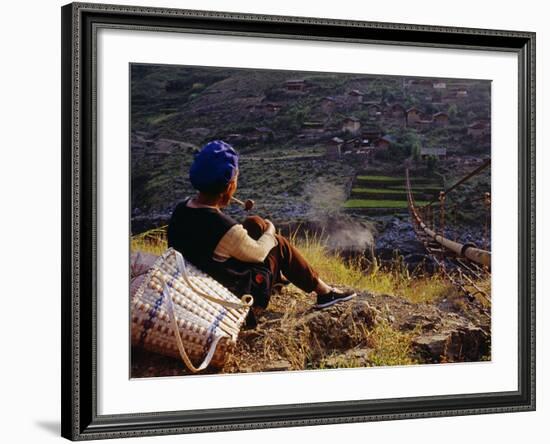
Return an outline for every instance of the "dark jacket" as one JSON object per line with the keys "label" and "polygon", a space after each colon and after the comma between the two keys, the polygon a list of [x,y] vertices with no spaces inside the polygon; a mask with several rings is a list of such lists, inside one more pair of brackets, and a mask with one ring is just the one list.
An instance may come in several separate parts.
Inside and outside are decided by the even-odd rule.
{"label": "dark jacket", "polygon": [[211,276],[238,296],[245,294],[251,294],[254,298],[254,305],[264,307],[268,305],[272,282],[272,273],[267,265],[243,262],[231,257],[224,261],[213,260],[213,254],[219,242],[228,230],[237,223],[234,219],[220,211],[212,208],[191,208],[186,205],[189,198],[177,205],[171,217],[168,228],[168,246],[172,247],[181,253],[184,258],[203,271]]}

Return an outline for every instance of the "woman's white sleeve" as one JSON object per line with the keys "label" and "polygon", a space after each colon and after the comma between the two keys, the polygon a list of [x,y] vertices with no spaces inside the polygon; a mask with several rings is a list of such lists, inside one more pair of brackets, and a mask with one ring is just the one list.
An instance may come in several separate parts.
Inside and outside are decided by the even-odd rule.
{"label": "woman's white sleeve", "polygon": [[240,224],[236,224],[228,230],[219,242],[214,252],[214,259],[222,261],[232,257],[244,262],[250,262],[259,263],[263,262],[272,248],[278,244],[276,237],[270,233],[263,233],[259,239],[255,240],[249,236],[245,228]]}

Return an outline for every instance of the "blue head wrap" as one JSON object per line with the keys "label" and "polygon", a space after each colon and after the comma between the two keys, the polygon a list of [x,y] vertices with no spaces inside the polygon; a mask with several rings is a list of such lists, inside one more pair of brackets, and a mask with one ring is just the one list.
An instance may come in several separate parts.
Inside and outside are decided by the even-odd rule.
{"label": "blue head wrap", "polygon": [[200,191],[210,193],[221,193],[235,176],[238,169],[238,155],[232,146],[220,140],[208,142],[195,157],[189,172],[189,178],[194,188]]}

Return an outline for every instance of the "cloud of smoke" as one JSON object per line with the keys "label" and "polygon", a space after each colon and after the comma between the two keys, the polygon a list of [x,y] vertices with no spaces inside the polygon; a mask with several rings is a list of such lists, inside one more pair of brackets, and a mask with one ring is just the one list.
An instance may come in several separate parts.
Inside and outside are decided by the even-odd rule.
{"label": "cloud of smoke", "polygon": [[316,223],[323,227],[323,233],[326,237],[327,246],[332,250],[354,252],[371,251],[374,245],[374,235],[376,231],[374,224],[362,219],[357,218],[345,213],[342,209],[342,205],[347,198],[344,185],[335,185],[320,179],[305,186],[305,193],[308,199],[309,209],[307,216],[308,220]]}

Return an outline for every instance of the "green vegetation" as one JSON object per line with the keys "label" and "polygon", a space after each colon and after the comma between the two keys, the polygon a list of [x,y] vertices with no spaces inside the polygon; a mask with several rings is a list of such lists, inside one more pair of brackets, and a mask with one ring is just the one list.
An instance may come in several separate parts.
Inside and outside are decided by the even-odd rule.
{"label": "green vegetation", "polygon": [[367,265],[361,257],[347,260],[338,254],[329,252],[326,246],[325,239],[319,236],[305,236],[301,238],[294,236],[290,239],[298,248],[307,260],[327,281],[340,285],[354,288],[358,290],[366,290],[382,294],[390,294],[404,298],[413,303],[422,303],[437,300],[452,291],[452,286],[442,274],[435,274],[429,277],[419,274],[411,274],[398,257],[389,267],[381,267],[377,261]]}
{"label": "green vegetation", "polygon": [[[438,192],[442,190],[443,188],[442,186],[438,186],[433,184],[417,184],[415,183],[412,187],[414,191],[419,190],[421,190],[427,192]],[[406,187],[404,186],[389,186],[388,189],[406,191]]]}
{"label": "green vegetation", "polygon": [[[363,209],[371,211],[376,214],[377,210],[398,209],[400,210],[408,208],[406,190],[404,184],[404,178],[401,176],[395,176],[375,174],[366,175],[360,174],[356,177],[349,199],[344,203],[344,208],[351,210],[359,210]],[[413,196],[418,206],[429,202],[425,199],[431,199],[431,194],[440,190],[436,180],[423,177],[415,177],[410,180],[413,182]]]}
{"label": "green vegetation", "polygon": [[[345,208],[391,208],[402,209],[407,208],[407,200],[388,200],[358,199],[351,199],[346,201],[344,205]],[[428,201],[416,201],[416,205],[423,205],[428,203]]]}
{"label": "green vegetation", "polygon": [[378,175],[359,175],[358,174],[357,179],[362,180],[376,182],[404,182],[404,177],[394,177]]}
{"label": "green vegetation", "polygon": [[368,188],[358,187],[352,189],[352,192],[364,193],[383,194],[393,194],[406,196],[406,191],[404,190],[400,190],[385,188]]}
{"label": "green vegetation", "polygon": [[374,328],[368,336],[370,344],[374,349],[369,355],[369,359],[373,366],[410,365],[418,363],[417,359],[412,356],[412,340],[418,335],[418,331],[402,332],[395,329],[387,322],[380,322]]}

